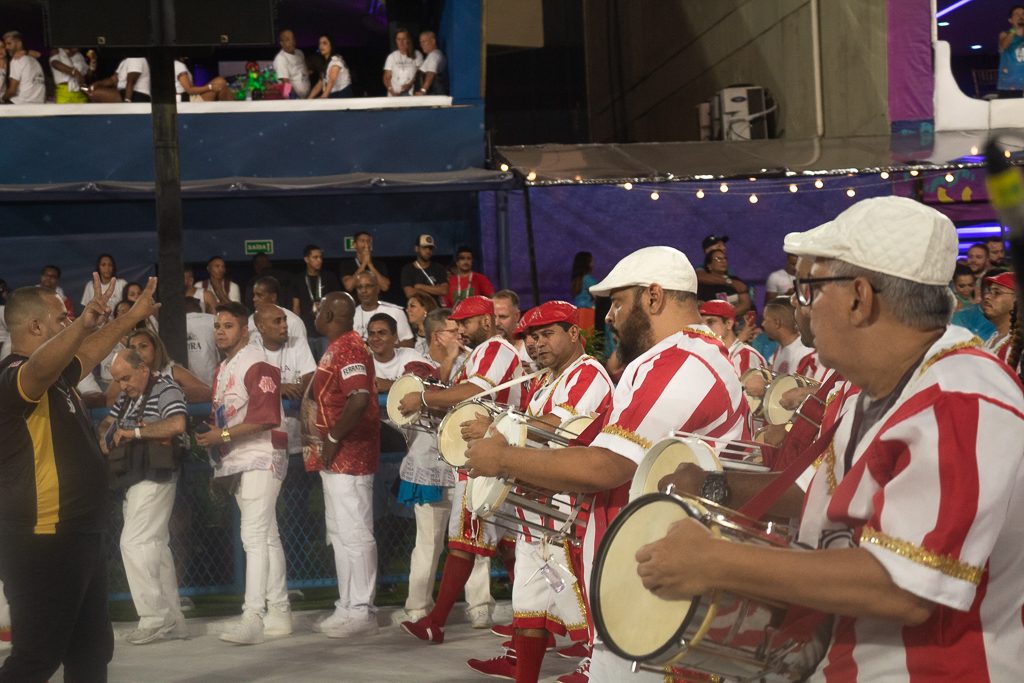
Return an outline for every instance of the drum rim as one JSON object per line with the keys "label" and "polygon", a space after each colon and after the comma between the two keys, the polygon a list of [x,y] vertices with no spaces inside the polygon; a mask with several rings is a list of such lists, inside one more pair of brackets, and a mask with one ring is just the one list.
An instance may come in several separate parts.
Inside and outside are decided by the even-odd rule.
{"label": "drum rim", "polygon": [[684,633],[703,599],[702,595],[693,596],[690,605],[679,626],[668,641],[649,653],[638,654],[628,653],[610,638],[600,608],[600,589],[601,579],[607,553],[605,540],[617,533],[635,512],[648,504],[658,501],[672,502],[682,508],[689,517],[693,518],[693,513],[679,497],[661,492],[653,492],[639,497],[627,504],[609,525],[596,552],[592,571],[591,590],[592,613],[596,632],[603,642],[616,655],[630,661],[640,661],[645,662],[659,659],[673,649],[679,647]]}
{"label": "drum rim", "polygon": [[[482,519],[488,519],[495,514],[498,509],[502,507],[515,485],[508,482],[500,477],[472,477],[467,481],[466,500],[466,506],[469,511]],[[504,491],[495,502],[493,508],[485,514],[472,509],[472,493],[476,485],[474,482],[490,481],[491,480],[502,482],[502,487]]]}
{"label": "drum rim", "polygon": [[450,466],[456,468],[465,468],[466,457],[458,464],[452,462],[446,457],[440,446],[440,441],[451,419],[454,420],[455,413],[461,409],[473,405],[478,406],[490,415],[490,410],[479,399],[471,398],[460,402],[450,408],[438,424],[436,432],[438,441],[438,453],[442,460]]}
{"label": "drum rim", "polygon": [[397,420],[391,415],[392,401],[393,399],[397,413],[397,405],[403,397],[392,391],[396,385],[405,380],[411,381],[413,378],[418,383],[421,391],[425,391],[426,385],[422,378],[412,373],[400,376],[392,385],[388,392],[388,396],[385,402],[385,411],[390,419],[399,427],[406,427],[416,422],[422,414],[422,409],[411,415],[402,417],[404,421]]}

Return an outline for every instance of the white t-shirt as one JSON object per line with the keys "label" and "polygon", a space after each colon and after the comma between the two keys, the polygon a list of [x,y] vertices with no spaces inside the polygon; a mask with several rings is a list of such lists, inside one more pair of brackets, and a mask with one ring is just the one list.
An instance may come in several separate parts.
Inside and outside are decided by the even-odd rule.
{"label": "white t-shirt", "polygon": [[[126,279],[120,278],[116,278],[114,291],[109,301],[110,305],[115,305],[123,298],[123,290],[127,283]],[[85,306],[94,298],[95,294],[91,278],[85,285],[83,290],[83,294],[80,305]]]}
{"label": "white t-shirt", "polygon": [[290,54],[281,49],[275,57],[273,63],[274,69],[279,80],[286,80],[290,82],[294,91],[299,98],[305,98],[310,92],[310,83],[307,71],[305,58],[301,50],[296,49],[294,53]]}
{"label": "white t-shirt", "polygon": [[9,66],[9,80],[18,80],[18,91],[10,100],[15,104],[45,103],[45,80],[42,68],[35,58],[26,54],[10,61]]}
{"label": "white t-shirt", "polygon": [[766,280],[765,289],[769,296],[773,293],[784,295],[792,291],[795,285],[795,276],[787,273],[785,269],[780,269],[771,273]]}
{"label": "white t-shirt", "polygon": [[[263,348],[267,361],[281,371],[281,384],[298,384],[304,375],[310,375],[316,372],[317,366],[305,337],[300,340],[296,340],[289,335],[289,341],[279,349],[275,350]],[[301,424],[299,420],[297,411],[288,410],[285,414],[282,424],[287,435],[287,450],[289,454],[302,453]]]}
{"label": "white t-shirt", "polygon": [[4,319],[4,314],[5,306],[0,305],[0,360],[9,354],[11,343],[9,331]]}
{"label": "white t-shirt", "polygon": [[419,70],[425,73],[445,73],[446,69],[446,57],[439,49],[435,49],[424,57]]}
{"label": "white t-shirt", "polygon": [[[393,97],[394,91],[401,91],[403,87],[413,82],[420,67],[423,63],[423,57],[419,50],[415,51],[414,57],[407,56],[396,50],[387,57],[384,67],[384,71],[391,71],[391,87],[388,95]],[[402,94],[411,94],[411,89],[410,91]]]}
{"label": "white t-shirt", "polygon": [[219,354],[214,341],[214,326],[215,316],[205,313],[186,313],[186,322],[189,370],[207,385],[212,385],[213,377],[220,360]]}
{"label": "white t-shirt", "polygon": [[[308,345],[306,328],[304,323],[301,318],[286,308],[278,306],[285,314],[287,322],[288,334],[288,344],[299,343]],[[250,337],[250,344],[255,344],[262,345],[262,337],[255,325],[254,314],[249,316],[248,326]]]}
{"label": "white t-shirt", "polygon": [[323,78],[323,87],[326,88],[330,78],[331,71],[336,68],[340,70],[331,88],[330,93],[340,92],[351,85],[351,77],[347,66],[340,55],[332,55],[324,71]]}
{"label": "white t-shirt", "polygon": [[185,90],[180,81],[179,78],[181,74],[188,74],[188,79],[190,83],[192,81],[190,73],[187,66],[182,62],[178,60],[174,60],[174,73],[175,91],[178,95],[183,94]]}
{"label": "white t-shirt", "polygon": [[[228,297],[230,301],[241,302],[240,287],[233,281],[229,283],[228,292]],[[203,307],[205,311],[205,303],[204,292],[208,283],[206,281],[202,281],[195,284],[196,292],[196,297],[203,303]]]}
{"label": "white t-shirt", "polygon": [[354,329],[363,339],[367,339],[367,329],[370,319],[378,313],[385,313],[396,321],[399,341],[412,340],[414,336],[404,311],[401,307],[385,302],[378,302],[377,308],[367,311],[357,305],[354,317]]}
{"label": "white t-shirt", "polygon": [[52,63],[57,62],[77,70],[84,75],[88,72],[88,65],[83,55],[79,51],[72,55],[64,48],[59,48],[57,54],[50,57],[51,70],[55,85],[68,84],[69,90],[78,91],[80,87],[80,83],[71,84],[72,76],[54,68]]}
{"label": "white t-shirt", "polygon": [[134,87],[134,91],[149,96],[151,93],[151,87],[150,70],[146,58],[125,58],[118,66],[116,72],[118,80],[117,87],[120,90],[125,90],[127,85],[127,81],[129,73],[140,73]]}

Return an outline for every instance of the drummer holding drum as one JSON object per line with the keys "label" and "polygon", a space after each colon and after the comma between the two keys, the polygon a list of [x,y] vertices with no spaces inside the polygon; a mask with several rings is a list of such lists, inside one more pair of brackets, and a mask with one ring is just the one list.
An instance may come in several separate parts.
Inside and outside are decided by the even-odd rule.
{"label": "drummer holding drum", "polygon": [[[584,545],[584,574],[590,571],[594,548],[607,526],[627,500],[631,479],[648,448],[674,431],[684,431],[719,439],[745,438],[747,409],[738,378],[721,341],[704,325],[698,310],[696,273],[684,253],[669,247],[646,247],[623,258],[604,280],[591,288],[591,294],[612,298],[607,321],[618,338],[618,352],[626,365],[599,432],[587,446],[550,450],[510,447],[498,437],[477,441],[468,452],[471,476],[504,476],[555,491],[598,492],[587,527]],[[600,644],[595,644],[590,673],[590,681],[663,680],[660,675],[629,675],[629,662],[618,658]]]}
{"label": "drummer holding drum", "polygon": [[[820,359],[862,389],[854,409],[841,418],[831,440],[833,457],[821,460],[807,493],[798,541],[818,550],[787,549],[710,534],[726,516],[694,514],[669,528],[666,536],[637,550],[638,573],[646,589],[663,600],[704,600],[699,596],[742,596],[836,615],[826,653],[816,667],[788,672],[815,681],[1015,681],[1024,669],[1024,632],[1020,622],[1024,599],[1024,397],[1020,383],[1007,367],[979,349],[980,342],[965,330],[948,324],[953,304],[948,289],[958,252],[957,234],[948,217],[907,198],[885,197],[862,200],[819,228],[786,236],[786,252],[814,259],[809,272],[796,280],[797,299],[808,311]],[[673,644],[684,667],[705,647],[683,638]],[[779,671],[780,660],[770,658],[775,639],[765,630],[765,675]]]}
{"label": "drummer holding drum", "polygon": [[[471,296],[459,302],[448,317],[457,323],[462,343],[473,350],[450,387],[438,390],[409,393],[400,400],[399,407],[403,414],[410,415],[428,409],[448,409],[523,376],[517,351],[498,331],[495,325],[493,302],[487,297]],[[444,628],[451,610],[469,577],[474,565],[474,556],[494,557],[500,537],[493,524],[474,519],[465,507],[466,476],[460,472],[453,493],[452,512],[449,524],[449,552],[446,558],[438,595],[432,611],[420,620],[401,622],[402,629],[421,640],[437,644],[444,641]],[[521,384],[513,384],[500,389],[492,398],[496,403],[519,407],[521,398]],[[473,619],[474,626],[489,627],[489,614],[482,619]],[[512,576],[514,563],[510,545],[506,566]]]}
{"label": "drummer holding drum", "polygon": [[[490,660],[470,660],[468,666],[484,674],[510,676],[520,683],[537,681],[550,634],[566,635],[574,641],[589,641],[588,624],[583,589],[580,583],[579,555],[565,536],[543,531],[550,521],[543,514],[520,507],[515,512],[525,521],[516,543],[516,573],[512,591],[513,627],[512,651]],[[614,387],[604,367],[594,358],[585,354],[575,306],[565,301],[548,301],[529,311],[523,319],[523,335],[534,344],[537,363],[546,371],[532,383],[526,415],[530,423],[544,430],[554,431],[578,417],[607,412]]]}

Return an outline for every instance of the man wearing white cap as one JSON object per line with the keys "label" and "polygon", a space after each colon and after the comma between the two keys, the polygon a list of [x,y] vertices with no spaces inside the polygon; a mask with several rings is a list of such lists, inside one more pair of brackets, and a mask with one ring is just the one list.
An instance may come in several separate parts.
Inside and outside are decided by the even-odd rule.
{"label": "man wearing white cap", "polygon": [[[626,366],[613,395],[611,410],[604,414],[601,430],[588,447],[574,447],[551,451],[510,447],[501,439],[482,439],[468,451],[472,476],[495,476],[501,474],[556,491],[597,492],[584,543],[584,575],[589,576],[594,550],[609,522],[627,501],[629,485],[639,463],[654,444],[673,431],[684,431],[721,439],[745,438],[747,410],[740,383],[721,341],[703,323],[698,309],[696,272],[685,255],[676,249],[658,246],[641,249],[622,259],[602,282],[589,288],[594,296],[610,295],[611,303],[606,321],[618,338],[617,352]],[[629,663],[616,657],[601,644],[595,644],[590,671],[591,681],[661,681],[663,676],[650,674],[629,675]]]}
{"label": "man wearing white cap", "polygon": [[797,553],[714,540],[704,527],[688,521],[674,526],[666,538],[639,549],[639,572],[647,588],[664,599],[687,597],[717,588],[836,614],[829,649],[810,681],[1020,680],[1024,635],[1020,622],[1024,597],[1024,441],[1024,399],[1019,381],[966,331],[948,324],[953,305],[948,286],[957,255],[957,235],[951,222],[936,211],[906,198],[887,197],[863,200],[819,228],[786,236],[786,252],[815,258],[808,277],[797,280],[796,297],[808,309],[820,359],[862,389],[855,410],[841,420],[833,442],[834,455],[819,466],[806,497],[799,540],[820,550]]}

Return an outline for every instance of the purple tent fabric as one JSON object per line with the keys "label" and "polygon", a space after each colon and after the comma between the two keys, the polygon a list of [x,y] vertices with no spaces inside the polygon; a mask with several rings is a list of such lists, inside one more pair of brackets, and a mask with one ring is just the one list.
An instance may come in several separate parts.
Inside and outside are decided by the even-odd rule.
{"label": "purple tent fabric", "polygon": [[[874,175],[825,178],[825,189],[809,189],[804,178],[799,193],[788,192],[789,180],[729,181],[730,193],[720,194],[715,183],[667,183],[638,185],[628,192],[618,185],[585,185],[540,187],[529,189],[541,300],[569,298],[569,284],[572,261],[576,251],[591,251],[594,257],[594,275],[600,280],[621,257],[641,247],[655,245],[674,246],[688,255],[696,267],[703,264],[702,239],[709,234],[729,235],[728,251],[730,269],[747,282],[759,286],[755,302],[761,306],[763,283],[769,273],[784,266],[783,239],[788,232],[808,229],[825,222],[859,199],[891,194],[891,186]],[[531,291],[529,258],[522,191],[508,193],[511,262],[510,287],[520,294],[524,308],[535,305]],[[497,225],[494,193],[480,193],[481,235],[484,273],[498,275]],[[699,200],[695,195],[697,187],[705,188],[705,197]],[[856,198],[847,197],[846,189],[855,188]],[[758,203],[749,203],[750,193],[757,193]],[[656,189],[661,197],[656,202],[649,196]]]}
{"label": "purple tent fabric", "polygon": [[934,87],[931,40],[931,0],[888,0],[887,9],[888,26],[887,31],[889,119],[890,123],[933,120],[933,95]]}

